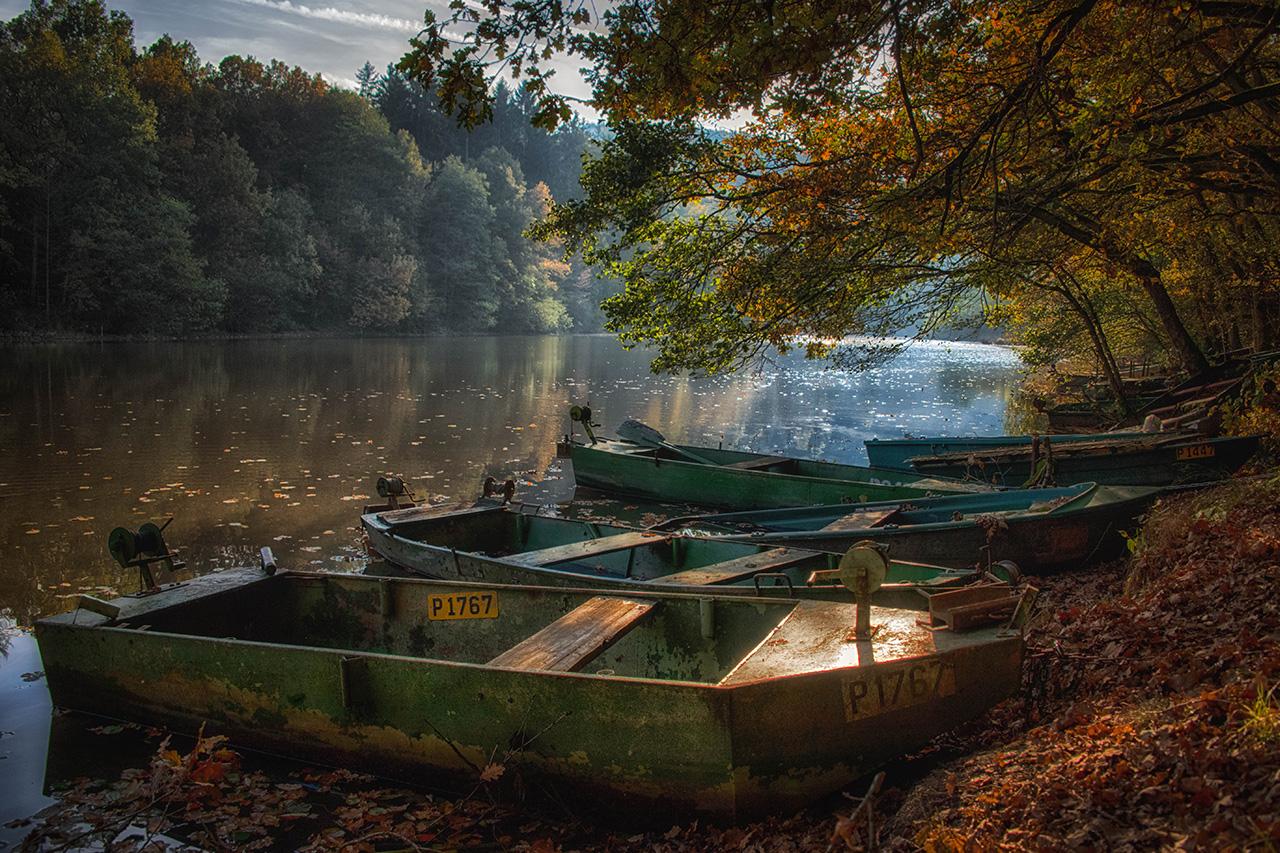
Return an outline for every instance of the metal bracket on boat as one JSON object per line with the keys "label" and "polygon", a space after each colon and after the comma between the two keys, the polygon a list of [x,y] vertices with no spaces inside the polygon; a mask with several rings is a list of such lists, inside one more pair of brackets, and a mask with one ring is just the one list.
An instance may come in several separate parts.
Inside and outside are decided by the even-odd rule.
{"label": "metal bracket on boat", "polygon": [[367,660],[361,656],[340,656],[338,660],[339,666],[339,691],[343,708],[352,718],[361,718],[365,710],[365,692],[362,688],[367,677]]}
{"label": "metal bracket on boat", "polygon": [[820,580],[838,580],[854,594],[856,606],[856,619],[854,629],[855,639],[859,641],[871,640],[870,600],[872,596],[883,584],[887,576],[889,564],[886,545],[869,540],[863,540],[853,544],[841,559],[837,569],[813,571],[809,579],[810,586]]}
{"label": "metal bracket on boat", "polygon": [[495,478],[491,476],[485,478],[483,485],[483,498],[489,498],[502,495],[504,505],[511,503],[516,493],[516,482],[512,479],[507,479],[499,486]]}
{"label": "metal bracket on boat", "polygon": [[262,547],[260,550],[260,566],[263,572],[269,576],[273,576],[278,569],[276,561],[272,551],[270,547]]}
{"label": "metal bracket on boat", "polygon": [[136,595],[141,596],[154,594],[164,588],[179,585],[175,583],[158,584],[151,564],[160,563],[170,578],[177,571],[185,567],[185,563],[175,559],[176,553],[170,550],[165,541],[163,531],[173,521],[171,517],[159,526],[150,522],[143,524],[136,533],[122,527],[113,528],[108,537],[108,551],[122,568],[137,568],[139,573],[139,591]]}
{"label": "metal bracket on boat", "polygon": [[786,586],[789,598],[794,598],[795,594],[793,582],[787,574],[779,572],[764,572],[752,576],[756,594],[759,595],[761,591],[760,580],[763,578],[771,578],[775,580],[775,587],[781,585],[777,582],[780,581]]}

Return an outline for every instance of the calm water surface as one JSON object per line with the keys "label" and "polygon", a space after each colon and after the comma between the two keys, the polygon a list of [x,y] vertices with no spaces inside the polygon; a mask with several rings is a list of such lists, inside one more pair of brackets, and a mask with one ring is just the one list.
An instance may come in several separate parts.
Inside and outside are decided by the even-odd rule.
{"label": "calm water surface", "polygon": [[858,376],[832,371],[796,358],[785,358],[758,373],[709,379],[651,376],[644,352],[624,352],[610,336],[383,340],[309,340],[67,345],[0,349],[0,545],[0,617],[20,626],[63,608],[82,590],[106,596],[136,590],[136,577],[123,575],[104,550],[109,529],[174,517],[165,535],[195,569],[247,564],[264,544],[272,547],[281,565],[353,569],[364,565],[357,515],[379,473],[397,472],[434,500],[467,500],[478,496],[484,476],[518,476],[527,494],[560,477],[553,442],[566,429],[568,405],[589,402],[607,432],[628,416],[650,423],[672,440],[865,463],[862,439],[916,433],[998,433],[1021,365],[1009,349],[977,344],[935,343],[913,346],[889,365]]}

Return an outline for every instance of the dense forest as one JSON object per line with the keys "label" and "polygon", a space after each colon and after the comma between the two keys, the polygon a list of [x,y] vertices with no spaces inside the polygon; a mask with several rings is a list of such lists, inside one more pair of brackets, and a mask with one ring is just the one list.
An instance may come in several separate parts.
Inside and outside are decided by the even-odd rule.
{"label": "dense forest", "polygon": [[495,87],[493,120],[467,132],[439,108],[436,95],[391,69],[381,74],[369,64],[358,72],[359,92],[340,89],[299,68],[235,55],[207,65],[189,43],[166,37],[139,51],[130,18],[91,0],[37,0],[29,11],[0,26],[0,296],[0,330],[128,334],[249,333],[300,330],[427,333],[439,330],[514,333],[597,329],[600,323],[598,304],[610,287],[582,264],[565,262],[557,245],[527,240],[523,230],[553,202],[573,199],[590,133],[576,121],[549,132],[531,126],[532,98],[503,86]]}

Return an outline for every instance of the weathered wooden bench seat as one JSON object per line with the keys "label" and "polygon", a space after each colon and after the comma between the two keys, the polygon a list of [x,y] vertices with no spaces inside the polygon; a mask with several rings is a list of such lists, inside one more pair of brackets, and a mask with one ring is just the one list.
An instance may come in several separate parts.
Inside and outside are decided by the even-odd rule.
{"label": "weathered wooden bench seat", "polygon": [[893,520],[901,514],[901,507],[895,507],[890,510],[877,509],[872,511],[853,513],[839,518],[824,526],[822,530],[835,532],[870,528],[883,526]]}
{"label": "weathered wooden bench seat", "polygon": [[656,605],[652,602],[602,596],[592,598],[536,633],[491,660],[489,665],[526,670],[569,672],[578,671],[610,645],[637,625]]}
{"label": "weathered wooden bench seat", "polygon": [[545,566],[593,557],[641,546],[655,544],[669,540],[671,535],[642,531],[635,531],[567,544],[528,552],[512,557],[527,565]]}
{"label": "weathered wooden bench seat", "polygon": [[730,583],[806,560],[812,557],[813,553],[784,548],[776,548],[747,556],[652,579],[651,584],[707,585]]}

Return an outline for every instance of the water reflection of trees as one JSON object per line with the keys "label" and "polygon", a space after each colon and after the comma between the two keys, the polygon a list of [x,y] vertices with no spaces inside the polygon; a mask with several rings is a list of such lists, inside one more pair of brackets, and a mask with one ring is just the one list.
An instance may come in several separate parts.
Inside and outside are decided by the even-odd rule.
{"label": "water reflection of trees", "polygon": [[218,567],[249,563],[261,545],[271,545],[284,565],[334,565],[357,548],[357,511],[379,473],[404,473],[421,493],[462,501],[477,496],[484,476],[540,476],[553,461],[555,439],[566,430],[569,404],[590,402],[609,432],[627,416],[645,420],[676,440],[853,460],[861,457],[861,439],[890,431],[925,398],[963,418],[999,409],[1008,366],[977,374],[963,363],[941,364],[932,356],[895,371],[848,376],[787,359],[763,375],[704,378],[650,376],[645,352],[624,352],[608,336],[349,340],[264,340],[205,343],[93,344],[13,349],[0,391],[0,544],[11,558],[0,564],[1,601],[21,622],[60,609],[77,590],[116,589],[124,581],[102,545],[110,527],[175,515],[172,538],[194,566]]}

